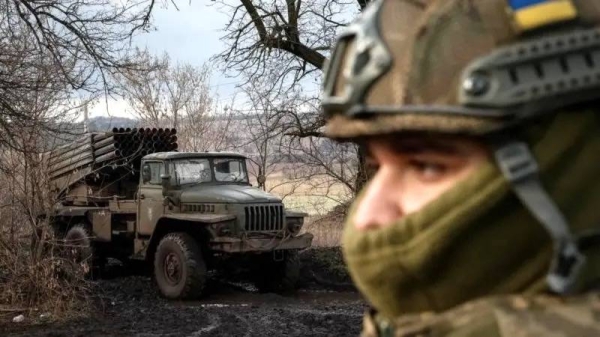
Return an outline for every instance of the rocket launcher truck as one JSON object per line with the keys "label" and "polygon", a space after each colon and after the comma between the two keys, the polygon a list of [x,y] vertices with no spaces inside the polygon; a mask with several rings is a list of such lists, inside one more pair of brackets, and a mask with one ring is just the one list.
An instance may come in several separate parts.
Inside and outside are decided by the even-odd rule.
{"label": "rocket launcher truck", "polygon": [[92,273],[100,272],[108,257],[126,262],[142,261],[151,267],[158,288],[163,296],[173,299],[197,298],[203,294],[209,270],[234,267],[247,271],[260,291],[288,291],[293,289],[299,277],[300,268],[297,252],[310,246],[313,238],[310,233],[300,233],[306,214],[286,210],[281,199],[251,185],[247,169],[247,158],[237,153],[211,152],[178,152],[176,129],[131,129],[115,128],[112,132],[88,134],[47,154],[48,175],[58,200],[47,217],[54,230],[75,253],[75,257]]}

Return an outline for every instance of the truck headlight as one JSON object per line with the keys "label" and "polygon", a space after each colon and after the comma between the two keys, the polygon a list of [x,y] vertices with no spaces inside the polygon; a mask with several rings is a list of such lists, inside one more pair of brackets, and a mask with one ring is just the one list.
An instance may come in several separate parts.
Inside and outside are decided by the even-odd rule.
{"label": "truck headlight", "polygon": [[295,235],[299,233],[302,227],[304,222],[304,218],[302,217],[288,217],[287,219],[286,217],[287,228],[288,232],[289,232],[293,235]]}

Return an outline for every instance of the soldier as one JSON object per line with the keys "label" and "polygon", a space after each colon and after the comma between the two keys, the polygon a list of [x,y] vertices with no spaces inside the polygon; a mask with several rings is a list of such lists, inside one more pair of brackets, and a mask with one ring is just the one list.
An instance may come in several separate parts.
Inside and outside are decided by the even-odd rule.
{"label": "soldier", "polygon": [[361,143],[378,170],[356,199],[347,220],[343,241],[345,259],[356,285],[375,310],[365,316],[363,336],[600,336],[600,298],[592,292],[600,276],[600,50],[600,0],[375,0],[338,40],[325,74],[323,106],[327,119],[326,131],[331,138]]}

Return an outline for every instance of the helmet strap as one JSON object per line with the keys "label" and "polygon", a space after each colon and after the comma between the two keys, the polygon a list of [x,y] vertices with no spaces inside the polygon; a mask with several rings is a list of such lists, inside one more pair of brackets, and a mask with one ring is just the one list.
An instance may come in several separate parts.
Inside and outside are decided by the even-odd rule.
{"label": "helmet strap", "polygon": [[508,140],[501,140],[494,142],[494,156],[500,170],[511,186],[513,191],[523,204],[548,232],[553,242],[553,257],[547,279],[548,286],[552,292],[559,294],[566,294],[573,291],[578,275],[585,263],[585,256],[581,254],[574,238],[570,231],[567,221],[558,207],[544,188],[540,179],[538,165],[528,145],[522,141]]}

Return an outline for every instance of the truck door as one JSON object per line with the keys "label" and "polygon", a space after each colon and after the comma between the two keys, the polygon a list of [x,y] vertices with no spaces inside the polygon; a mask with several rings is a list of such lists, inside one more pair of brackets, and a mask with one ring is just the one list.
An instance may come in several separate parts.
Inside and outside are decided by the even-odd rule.
{"label": "truck door", "polygon": [[165,173],[165,166],[164,162],[158,161],[147,161],[142,163],[141,180],[138,195],[138,213],[137,220],[138,228],[138,233],[142,235],[151,235],[153,232],[158,220],[164,214],[164,209],[161,180],[161,175]]}

